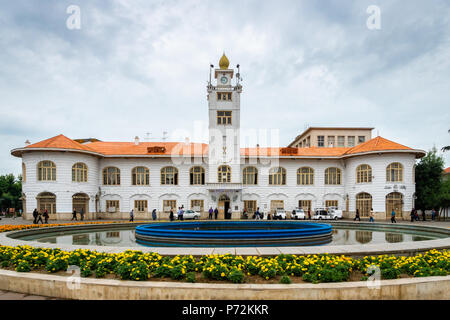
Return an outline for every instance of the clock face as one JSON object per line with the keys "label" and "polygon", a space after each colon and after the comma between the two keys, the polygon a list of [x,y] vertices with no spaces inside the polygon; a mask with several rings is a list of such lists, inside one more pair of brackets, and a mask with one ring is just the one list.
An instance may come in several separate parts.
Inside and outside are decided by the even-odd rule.
{"label": "clock face", "polygon": [[227,77],[223,76],[222,76],[220,80],[222,84],[226,84],[228,80]]}

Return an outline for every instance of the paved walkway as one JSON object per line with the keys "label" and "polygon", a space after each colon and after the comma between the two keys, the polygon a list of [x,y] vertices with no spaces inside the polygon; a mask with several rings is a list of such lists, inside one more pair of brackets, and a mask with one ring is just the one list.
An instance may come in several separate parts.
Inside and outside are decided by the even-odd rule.
{"label": "paved walkway", "polygon": [[49,297],[30,295],[19,293],[7,291],[0,290],[0,300],[60,300],[60,299]]}

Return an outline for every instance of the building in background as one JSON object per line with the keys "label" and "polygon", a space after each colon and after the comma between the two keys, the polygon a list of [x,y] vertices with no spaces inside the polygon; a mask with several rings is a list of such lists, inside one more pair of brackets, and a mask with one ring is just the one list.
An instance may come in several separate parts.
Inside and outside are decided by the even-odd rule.
{"label": "building in background", "polygon": [[372,137],[371,131],[375,128],[363,127],[309,127],[302,133],[295,138],[288,146],[289,147],[303,148],[310,147],[353,147],[370,140]]}

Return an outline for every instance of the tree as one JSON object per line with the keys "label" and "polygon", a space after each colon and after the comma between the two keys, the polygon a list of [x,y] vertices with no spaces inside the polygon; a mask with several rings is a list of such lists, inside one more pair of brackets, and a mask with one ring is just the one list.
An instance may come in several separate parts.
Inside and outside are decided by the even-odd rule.
{"label": "tree", "polygon": [[20,209],[22,206],[20,199],[22,195],[22,177],[19,175],[17,179],[12,173],[8,175],[0,175],[0,208],[4,209],[7,208],[11,208]]}
{"label": "tree", "polygon": [[[444,152],[449,151],[450,151],[450,146],[444,146],[441,150]],[[450,129],[449,128],[448,133],[450,133]]]}
{"label": "tree", "polygon": [[440,207],[441,203],[442,183],[442,173],[444,169],[444,160],[442,156],[437,156],[437,149],[432,149],[420,161],[417,165],[415,173],[416,187],[416,208],[423,210],[427,210]]}

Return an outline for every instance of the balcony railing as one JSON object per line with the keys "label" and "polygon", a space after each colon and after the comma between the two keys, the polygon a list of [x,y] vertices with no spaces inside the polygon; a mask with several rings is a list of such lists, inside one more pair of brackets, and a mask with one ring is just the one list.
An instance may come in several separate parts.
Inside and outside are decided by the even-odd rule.
{"label": "balcony railing", "polygon": [[242,183],[207,183],[206,186],[208,190],[241,190],[242,188]]}

